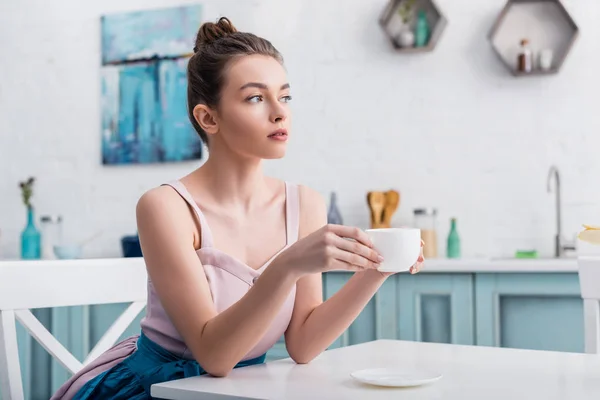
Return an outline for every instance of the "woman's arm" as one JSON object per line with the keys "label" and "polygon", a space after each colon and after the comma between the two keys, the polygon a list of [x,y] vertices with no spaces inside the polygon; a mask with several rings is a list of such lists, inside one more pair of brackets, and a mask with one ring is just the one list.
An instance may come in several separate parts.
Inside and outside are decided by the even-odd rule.
{"label": "woman's arm", "polygon": [[[308,275],[298,279],[295,304],[292,319],[285,335],[286,341],[286,347],[292,359],[298,363],[307,363],[323,351],[345,331],[360,313],[385,280],[384,276],[376,270],[365,270],[357,273],[334,295],[323,303],[322,296],[322,274],[316,274]],[[318,193],[305,187],[301,187],[301,210],[300,237],[303,237],[320,228],[327,223],[325,202]]]}
{"label": "woman's arm", "polygon": [[224,376],[252,349],[268,329],[298,278],[292,269],[275,267],[266,269],[248,292],[237,302],[219,314],[215,310],[206,277],[193,245],[194,234],[196,228],[187,205],[176,192],[165,186],[149,190],[140,198],[136,211],[139,236],[148,273],[164,308],[199,364],[211,375]]}

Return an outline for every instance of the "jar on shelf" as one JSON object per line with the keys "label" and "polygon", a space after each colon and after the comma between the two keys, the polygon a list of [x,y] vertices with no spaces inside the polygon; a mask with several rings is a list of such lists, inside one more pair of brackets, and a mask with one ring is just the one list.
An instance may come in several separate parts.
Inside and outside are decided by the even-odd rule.
{"label": "jar on shelf", "polygon": [[436,222],[437,210],[434,208],[418,208],[413,210],[414,218],[414,226],[421,230],[421,237],[424,242],[423,251],[423,255],[425,259],[437,257],[437,243]]}
{"label": "jar on shelf", "polygon": [[44,215],[40,217],[40,222],[42,234],[42,259],[55,259],[54,246],[62,244],[62,217],[59,215]]}

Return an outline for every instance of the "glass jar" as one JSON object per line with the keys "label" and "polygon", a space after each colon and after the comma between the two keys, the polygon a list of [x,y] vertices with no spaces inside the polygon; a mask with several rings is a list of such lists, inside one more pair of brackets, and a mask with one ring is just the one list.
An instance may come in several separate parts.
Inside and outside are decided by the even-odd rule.
{"label": "glass jar", "polygon": [[62,217],[59,215],[45,215],[40,217],[40,221],[42,234],[42,259],[55,259],[54,246],[62,244]]}
{"label": "glass jar", "polygon": [[415,228],[421,229],[421,237],[424,242],[423,253],[425,259],[437,257],[437,245],[436,222],[437,210],[433,208],[418,208],[413,210]]}

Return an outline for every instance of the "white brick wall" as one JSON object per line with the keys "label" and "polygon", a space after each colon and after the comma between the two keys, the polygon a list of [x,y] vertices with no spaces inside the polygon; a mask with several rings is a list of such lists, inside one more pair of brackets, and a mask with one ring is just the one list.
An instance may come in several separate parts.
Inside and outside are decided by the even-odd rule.
{"label": "white brick wall", "polygon": [[[535,248],[550,255],[554,230],[553,195],[546,193],[547,169],[555,162],[563,174],[564,224],[568,236],[577,231],[581,222],[600,222],[600,122],[598,90],[600,86],[600,2],[593,0],[564,1],[581,28],[581,35],[559,76],[520,80],[509,76],[493,54],[485,36],[504,0],[437,0],[450,22],[435,53],[410,56],[394,54],[376,24],[385,0],[210,1],[211,11],[228,15],[239,28],[267,36],[284,54],[294,93],[294,134],[286,159],[266,164],[270,174],[311,185],[325,195],[336,189],[346,223],[367,227],[368,219],[365,197],[367,190],[395,188],[401,192],[401,206],[393,224],[412,223],[411,208],[428,204],[440,208],[439,231],[442,248],[450,216],[458,217],[464,255],[511,255],[516,248]],[[104,235],[86,248],[86,256],[119,256],[119,237],[135,232],[134,206],[142,191],[188,172],[198,164],[104,167],[100,164],[99,115],[99,17],[102,13],[182,4],[173,0],[106,0],[101,2],[16,0],[0,2],[0,231],[0,249],[7,258],[18,255],[19,233],[26,219],[16,182],[32,174],[38,178],[34,202],[39,213],[63,213],[68,229],[80,239],[101,229]]]}

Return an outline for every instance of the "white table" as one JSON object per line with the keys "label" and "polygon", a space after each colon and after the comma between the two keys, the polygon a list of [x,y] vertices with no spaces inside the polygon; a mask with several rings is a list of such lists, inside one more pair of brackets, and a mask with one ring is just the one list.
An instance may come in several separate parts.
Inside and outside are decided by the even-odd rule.
{"label": "white table", "polygon": [[[547,352],[474,346],[466,346],[400,341],[380,340],[358,345],[327,351],[307,365],[297,365],[289,359],[275,361],[266,364],[235,369],[225,379],[206,376],[189,378],[153,385],[150,393],[158,398],[183,400],[196,399],[347,399],[446,399],[469,400],[492,399],[600,400],[600,356],[571,353]],[[360,369],[381,367],[424,368],[442,372],[443,378],[429,385],[411,388],[383,388],[361,384],[348,375],[352,372]]]}

